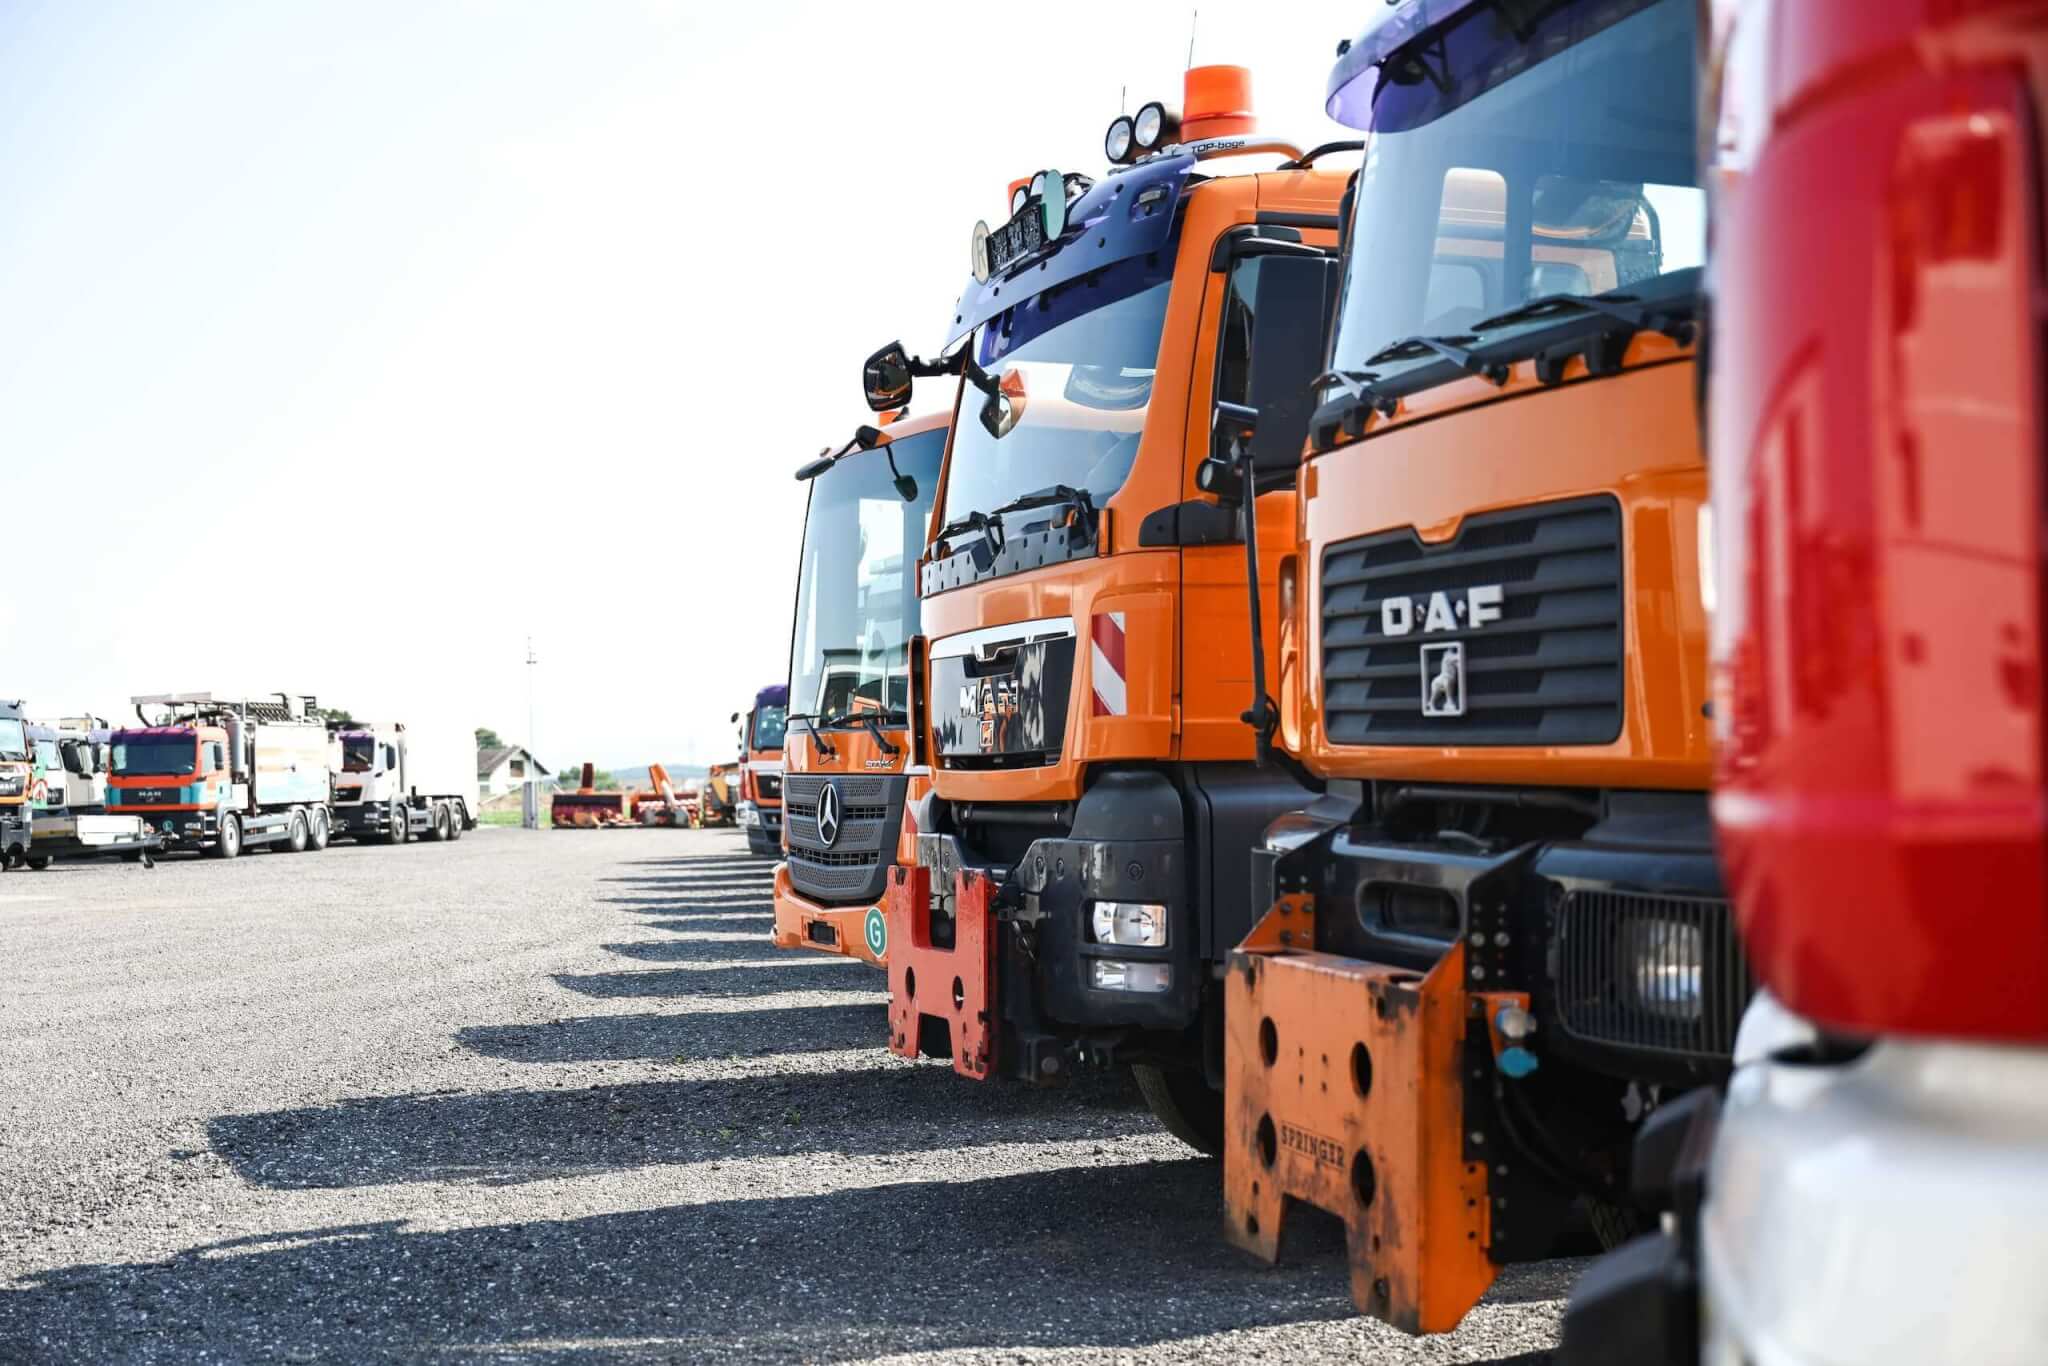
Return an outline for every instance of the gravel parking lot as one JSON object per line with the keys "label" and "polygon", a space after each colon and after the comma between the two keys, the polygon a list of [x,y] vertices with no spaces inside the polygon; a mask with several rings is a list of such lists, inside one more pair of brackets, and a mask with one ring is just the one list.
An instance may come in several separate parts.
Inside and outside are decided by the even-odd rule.
{"label": "gravel parking lot", "polygon": [[1166,1360],[1225,1359],[1534,1363],[1544,1361],[1574,1262],[1513,1269],[1455,1336],[1415,1342],[1353,1314],[1333,1232],[1312,1225],[1279,1271],[1252,1264],[1220,1240],[1219,1171],[1157,1130],[1131,1085],[1105,1077],[1060,1093],[970,1084],[939,1063],[907,1063],[884,1052],[882,977],[859,964],[778,952],[768,944],[770,871],[733,832],[484,830],[458,843],[129,866],[82,866],[0,877],[0,1361]]}

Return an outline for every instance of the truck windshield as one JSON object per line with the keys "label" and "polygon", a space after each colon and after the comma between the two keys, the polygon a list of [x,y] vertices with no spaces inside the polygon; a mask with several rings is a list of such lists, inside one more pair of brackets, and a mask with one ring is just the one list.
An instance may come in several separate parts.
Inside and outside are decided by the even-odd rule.
{"label": "truck windshield", "polygon": [[344,772],[360,773],[373,771],[375,764],[375,739],[369,735],[343,735],[342,740]]}
{"label": "truck windshield", "polygon": [[1114,264],[1094,276],[1044,292],[984,324],[975,341],[979,365],[1003,382],[1020,414],[1004,437],[993,436],[976,417],[984,396],[972,385],[963,385],[947,482],[944,521],[950,523],[968,513],[992,513],[1024,494],[1063,484],[1089,492],[1098,505],[1121,487],[1133,466],[1149,405],[1171,282],[1171,251]]}
{"label": "truck windshield", "polygon": [[116,737],[113,747],[113,772],[122,775],[160,775],[167,776],[190,775],[196,771],[197,739],[190,735]]}
{"label": "truck windshield", "polygon": [[1358,180],[1342,304],[1332,343],[1332,370],[1382,369],[1377,353],[1408,336],[1446,337],[1539,297],[1691,289],[1704,254],[1705,198],[1696,168],[1694,0],[1575,0],[1516,32],[1491,5],[1475,5],[1440,33],[1362,72],[1332,96],[1330,111],[1340,122],[1370,131],[1370,148]]}
{"label": "truck windshield", "polygon": [[26,733],[21,721],[13,719],[0,719],[0,759],[25,760],[28,756]]}
{"label": "truck windshield", "polygon": [[764,705],[756,711],[753,724],[752,748],[765,750],[783,748],[785,739],[787,707],[775,705]]}
{"label": "truck windshield", "polygon": [[[859,714],[906,717],[907,641],[920,629],[915,567],[923,545],[946,436],[941,428],[903,438],[882,448],[849,455],[813,481],[804,534],[791,658],[791,706],[824,726]],[[889,456],[898,474],[916,482],[916,497],[906,500],[894,485]]]}

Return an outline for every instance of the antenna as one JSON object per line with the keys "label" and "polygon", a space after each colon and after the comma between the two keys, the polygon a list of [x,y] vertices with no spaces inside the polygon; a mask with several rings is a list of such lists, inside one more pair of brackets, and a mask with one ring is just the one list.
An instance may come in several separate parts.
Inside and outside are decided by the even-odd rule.
{"label": "antenna", "polygon": [[1191,69],[1193,65],[1194,49],[1199,16],[1199,8],[1191,8],[1190,38],[1187,62],[1187,67]]}

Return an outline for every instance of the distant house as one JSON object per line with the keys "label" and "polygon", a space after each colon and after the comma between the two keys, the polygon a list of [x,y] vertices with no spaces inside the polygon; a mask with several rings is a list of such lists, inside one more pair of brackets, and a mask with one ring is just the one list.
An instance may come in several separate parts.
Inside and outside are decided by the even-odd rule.
{"label": "distant house", "polygon": [[518,790],[529,778],[542,783],[550,782],[551,774],[524,747],[514,745],[479,749],[477,761],[478,782],[484,797],[500,796]]}

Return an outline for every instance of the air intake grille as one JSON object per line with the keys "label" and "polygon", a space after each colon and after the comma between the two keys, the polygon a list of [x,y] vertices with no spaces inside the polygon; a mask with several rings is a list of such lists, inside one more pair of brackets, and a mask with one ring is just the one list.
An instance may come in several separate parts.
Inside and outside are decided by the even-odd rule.
{"label": "air intake grille", "polygon": [[[1599,497],[1521,507],[1468,518],[1453,542],[1426,546],[1410,528],[1333,544],[1323,556],[1321,580],[1325,726],[1337,745],[1575,745],[1608,743],[1620,735],[1623,711],[1622,540],[1619,506],[1612,498]],[[1462,678],[1455,687],[1462,714],[1425,715],[1424,648],[1432,678],[1442,670],[1446,646],[1462,652]],[[1490,611],[1497,602],[1498,618],[1472,626],[1474,611]]]}
{"label": "air intake grille", "polygon": [[759,797],[764,800],[780,800],[782,793],[782,775],[768,772],[757,772],[755,776],[756,788]]}
{"label": "air intake grille", "polygon": [[1559,1009],[1567,1031],[1582,1039],[1705,1060],[1730,1060],[1739,1021],[1753,994],[1754,985],[1726,900],[1579,890],[1568,893],[1559,911]]}
{"label": "air intake grille", "polygon": [[[842,904],[880,897],[887,868],[893,861],[908,781],[900,777],[787,774],[785,778],[783,816],[791,881],[798,892],[821,902]],[[835,840],[828,848],[819,829],[817,817],[820,793],[828,781],[835,785],[840,803],[840,823]]]}

